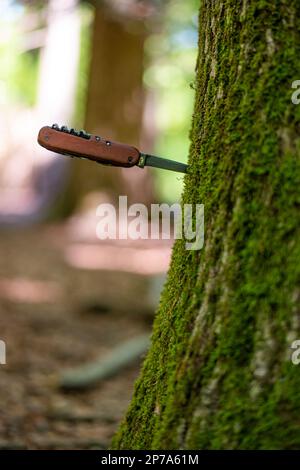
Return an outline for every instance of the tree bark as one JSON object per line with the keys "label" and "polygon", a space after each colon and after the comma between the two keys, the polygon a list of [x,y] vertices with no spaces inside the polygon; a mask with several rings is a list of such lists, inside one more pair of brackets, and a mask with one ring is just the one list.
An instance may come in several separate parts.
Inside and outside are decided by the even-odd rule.
{"label": "tree bark", "polygon": [[219,2],[201,0],[199,35],[199,54],[197,63],[195,106],[191,133],[190,172],[186,177],[183,203],[205,203],[205,244],[201,251],[187,251],[182,240],[175,242],[170,270],[155,321],[151,347],[143,366],[127,416],[113,442],[113,447],[120,449],[170,449],[174,448],[221,449],[299,448],[300,370],[291,360],[291,342],[300,337],[299,290],[300,270],[300,195],[300,142],[299,135],[300,107],[291,103],[292,82],[297,79],[300,65],[300,3],[294,0],[256,1],[252,0]]}

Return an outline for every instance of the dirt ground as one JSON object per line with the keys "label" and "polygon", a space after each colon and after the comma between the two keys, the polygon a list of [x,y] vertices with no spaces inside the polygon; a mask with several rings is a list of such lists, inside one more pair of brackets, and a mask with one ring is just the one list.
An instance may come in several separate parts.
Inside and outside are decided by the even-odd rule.
{"label": "dirt ground", "polygon": [[[0,365],[0,449],[106,449],[129,403],[142,358],[92,388],[80,391],[64,391],[59,388],[58,379],[64,371],[105,356],[124,341],[151,330],[157,293],[151,294],[151,280],[156,272],[164,271],[170,247],[154,247],[157,260],[164,259],[163,263],[152,266],[149,272],[139,273],[127,269],[134,257],[138,258],[137,253],[117,242],[114,250],[114,245],[82,245],[71,240],[64,226],[43,226],[38,228],[3,231],[0,235],[0,339],[6,342],[6,365]],[[140,258],[144,257],[145,261],[155,258],[152,252],[146,253],[145,247],[140,245]],[[89,258],[94,262],[92,269],[82,265],[82,261]],[[124,267],[120,264],[124,256]],[[122,257],[119,249],[123,246]],[[114,271],[114,261],[118,267]],[[73,253],[70,258],[70,245]]]}

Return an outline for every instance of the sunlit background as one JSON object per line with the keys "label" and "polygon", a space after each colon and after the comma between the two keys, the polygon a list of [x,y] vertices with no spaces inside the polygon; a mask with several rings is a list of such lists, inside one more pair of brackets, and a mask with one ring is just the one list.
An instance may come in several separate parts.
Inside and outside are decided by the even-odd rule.
{"label": "sunlit background", "polygon": [[194,92],[193,87],[197,45],[197,20],[198,0],[112,0],[86,1],[72,0],[27,1],[0,0],[0,230],[0,339],[7,343],[7,364],[0,366],[1,387],[0,392],[0,448],[106,448],[129,402],[140,359],[147,348],[151,324],[169,262],[172,240],[98,240],[96,236],[96,207],[103,202],[117,204],[119,195],[127,195],[129,203],[178,202],[183,188],[183,175],[162,170],[105,168],[86,161],[76,161],[50,153],[38,146],[36,140],[39,127],[56,123],[73,127],[136,146],[145,152],[187,163]]}

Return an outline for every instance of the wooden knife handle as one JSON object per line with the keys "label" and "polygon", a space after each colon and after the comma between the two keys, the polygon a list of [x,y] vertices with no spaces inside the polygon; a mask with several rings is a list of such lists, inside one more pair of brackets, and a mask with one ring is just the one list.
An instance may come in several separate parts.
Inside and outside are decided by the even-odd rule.
{"label": "wooden knife handle", "polygon": [[111,141],[106,140],[98,136],[89,134],[84,131],[77,131],[63,126],[60,128],[55,123],[52,127],[46,126],[41,128],[38,135],[38,143],[45,148],[53,152],[74,157],[85,158],[103,164],[121,167],[132,167],[138,163],[140,157],[140,153],[138,149],[132,146]]}

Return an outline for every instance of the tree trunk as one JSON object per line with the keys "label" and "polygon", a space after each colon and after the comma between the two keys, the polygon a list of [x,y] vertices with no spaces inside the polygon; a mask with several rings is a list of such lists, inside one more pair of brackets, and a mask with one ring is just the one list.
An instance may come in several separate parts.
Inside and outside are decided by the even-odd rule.
{"label": "tree trunk", "polygon": [[300,369],[291,362],[291,343],[300,336],[299,302],[300,298],[300,209],[300,148],[299,129],[300,107],[291,103],[292,85],[300,68],[300,30],[297,23],[300,16],[300,3],[296,1],[235,1],[220,2],[201,0],[199,38],[199,55],[197,65],[195,108],[191,134],[190,171],[186,178],[183,202],[205,203],[205,244],[201,251],[187,251],[182,240],[175,244],[169,275],[155,321],[151,347],[144,364],[129,411],[113,443],[114,448],[154,449],[191,448],[206,449],[248,448],[299,449]]}

